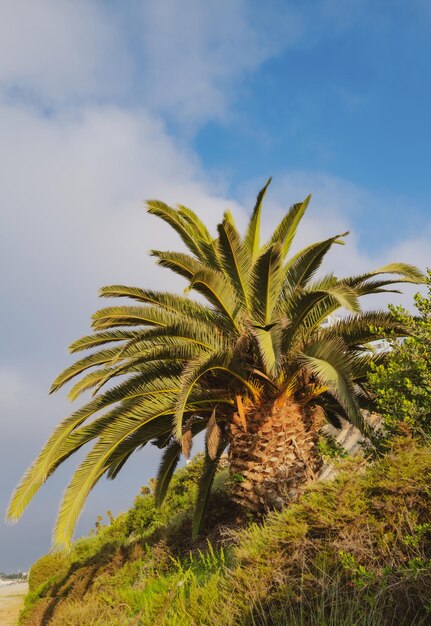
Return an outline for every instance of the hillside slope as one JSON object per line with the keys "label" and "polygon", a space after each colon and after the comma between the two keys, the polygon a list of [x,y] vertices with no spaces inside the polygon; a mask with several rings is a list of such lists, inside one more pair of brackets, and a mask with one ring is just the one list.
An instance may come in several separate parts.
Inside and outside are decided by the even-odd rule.
{"label": "hillside slope", "polygon": [[226,476],[222,473],[217,477],[207,521],[205,536],[193,543],[190,538],[190,514],[200,462],[199,458],[176,473],[165,504],[157,512],[150,488],[144,488],[130,511],[104,525],[98,519],[96,531],[87,538],[76,541],[69,555],[53,554],[42,557],[30,571],[30,591],[21,620],[22,626],[56,625],[90,626],[154,625],[167,626],[218,625],[223,626],[313,624],[344,625],[429,624],[431,619],[431,449],[401,438],[392,453],[367,468],[361,460],[344,459],[339,474],[332,480],[318,483],[307,489],[298,502],[281,512],[269,514],[261,523],[250,521],[228,500],[224,486]]}

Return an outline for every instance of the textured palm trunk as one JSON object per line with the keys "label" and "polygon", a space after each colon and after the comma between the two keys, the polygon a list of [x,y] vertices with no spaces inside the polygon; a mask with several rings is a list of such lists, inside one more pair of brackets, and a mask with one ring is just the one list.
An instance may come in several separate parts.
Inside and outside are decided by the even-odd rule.
{"label": "textured palm trunk", "polygon": [[238,414],[230,424],[230,440],[229,455],[232,498],[240,504],[257,513],[273,508],[280,509],[284,503],[297,495],[300,487],[314,479],[322,466],[316,447],[319,430],[322,420],[318,413],[305,410],[289,399],[283,403],[277,402],[268,402],[256,407],[245,409],[245,424]]}

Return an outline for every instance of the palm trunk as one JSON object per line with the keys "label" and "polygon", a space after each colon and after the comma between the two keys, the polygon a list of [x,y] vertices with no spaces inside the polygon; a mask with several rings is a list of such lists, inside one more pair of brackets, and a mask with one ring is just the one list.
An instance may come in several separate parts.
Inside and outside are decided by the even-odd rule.
{"label": "palm trunk", "polygon": [[237,414],[230,425],[230,440],[229,455],[232,499],[258,514],[272,508],[281,509],[284,503],[297,495],[300,487],[314,479],[321,466],[321,462],[316,447],[319,429],[322,421],[318,414],[311,411],[307,411],[289,399],[282,404],[278,401],[264,403],[259,406],[246,410],[246,426]]}

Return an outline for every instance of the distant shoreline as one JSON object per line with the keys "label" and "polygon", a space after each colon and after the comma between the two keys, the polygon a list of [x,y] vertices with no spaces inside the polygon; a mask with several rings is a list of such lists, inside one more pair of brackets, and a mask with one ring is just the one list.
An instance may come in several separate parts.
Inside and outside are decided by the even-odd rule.
{"label": "distant shoreline", "polygon": [[16,592],[20,592],[27,593],[28,587],[28,583],[25,581],[12,581],[12,582],[0,585],[0,597],[8,596],[12,595]]}

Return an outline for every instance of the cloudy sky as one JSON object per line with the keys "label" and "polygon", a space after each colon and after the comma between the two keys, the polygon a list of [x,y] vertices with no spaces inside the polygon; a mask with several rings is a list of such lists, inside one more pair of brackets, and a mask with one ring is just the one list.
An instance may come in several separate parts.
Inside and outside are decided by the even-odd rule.
{"label": "cloudy sky", "polygon": [[[48,397],[50,382],[71,360],[66,349],[70,342],[88,331],[90,314],[98,307],[97,288],[118,282],[162,289],[179,289],[178,283],[153,264],[147,253],[151,247],[171,248],[179,245],[174,236],[144,210],[143,201],[149,197],[189,205],[213,226],[228,206],[243,224],[256,193],[269,175],[275,176],[267,201],[266,226],[267,230],[290,204],[313,192],[312,206],[299,234],[298,246],[350,228],[349,243],[330,258],[326,269],[348,274],[392,261],[414,262],[422,268],[431,265],[430,97],[431,5],[428,0],[273,0],[266,3],[242,0],[123,0],[0,0],[0,178],[2,315],[0,365],[1,430],[0,435],[0,509],[5,511],[12,489],[57,422],[72,410],[64,392]],[[48,549],[58,501],[77,460],[73,459],[45,485],[16,527],[0,524],[0,572],[24,568]],[[78,527],[78,534],[86,533],[100,513],[127,509],[142,483],[155,474],[158,458],[155,448],[135,455],[115,482],[103,482],[92,492]],[[411,302],[411,291],[395,301]]]}

